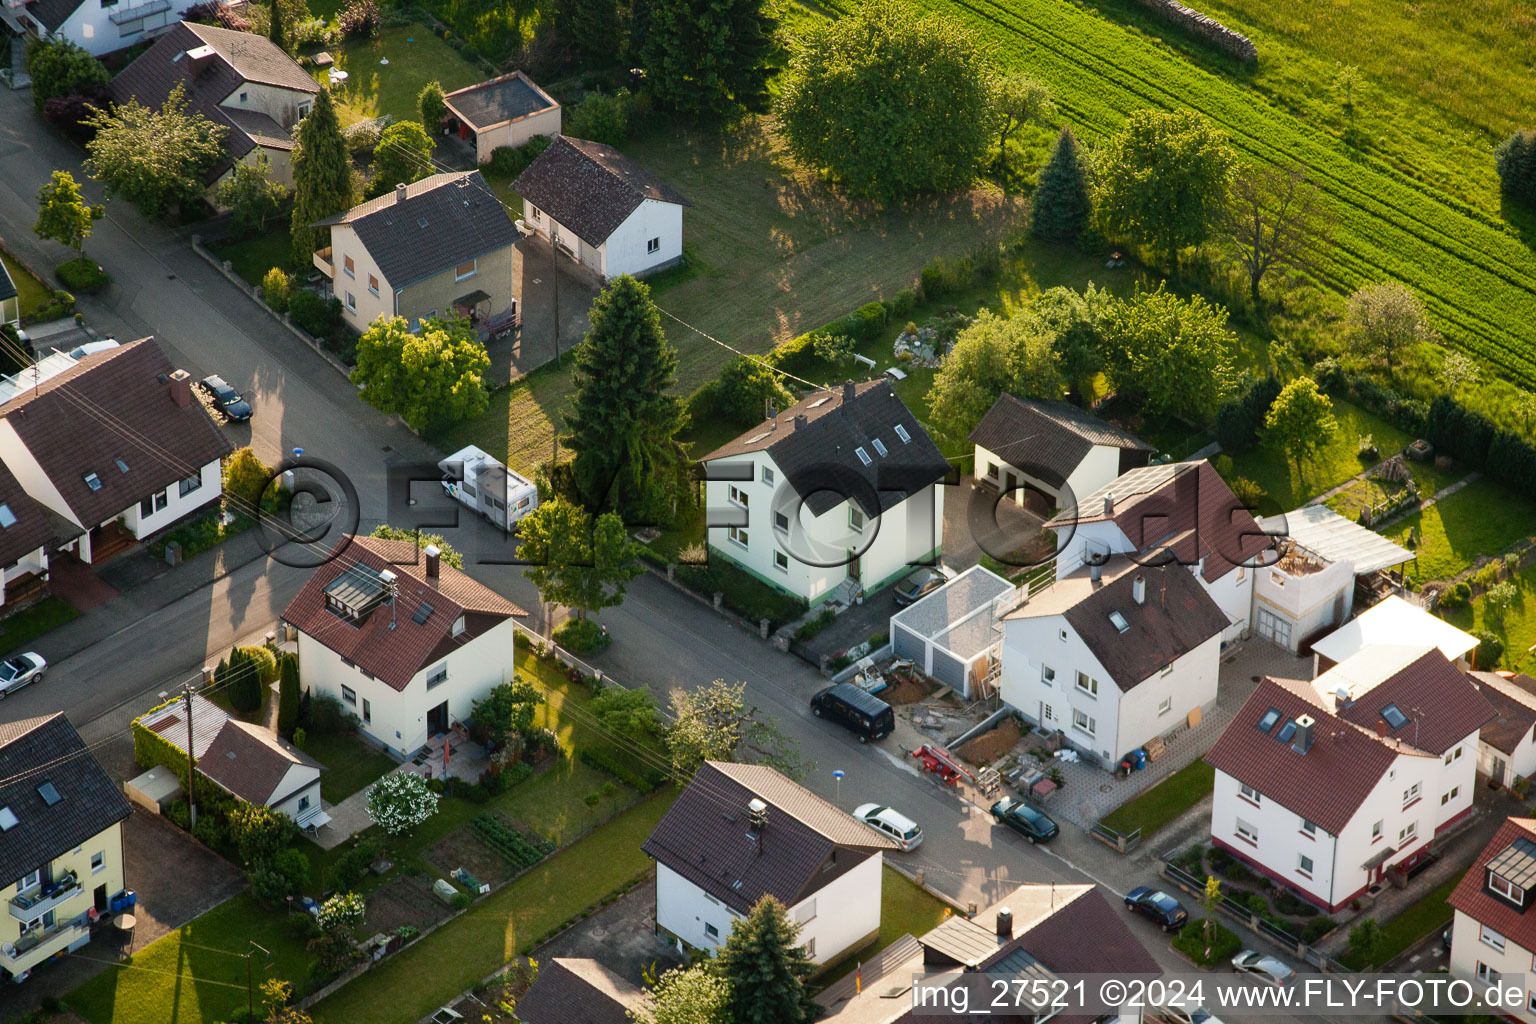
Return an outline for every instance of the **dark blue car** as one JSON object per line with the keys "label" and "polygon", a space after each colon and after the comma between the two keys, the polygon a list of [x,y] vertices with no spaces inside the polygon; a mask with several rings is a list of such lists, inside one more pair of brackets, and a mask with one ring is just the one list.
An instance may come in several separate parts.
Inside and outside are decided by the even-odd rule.
{"label": "dark blue car", "polygon": [[252,413],[251,407],[241,394],[219,376],[214,375],[205,378],[199,382],[199,387],[213,402],[228,420],[238,422],[244,422],[250,420]]}
{"label": "dark blue car", "polygon": [[1125,907],[1130,911],[1147,917],[1159,924],[1162,931],[1167,932],[1178,931],[1188,922],[1189,916],[1187,912],[1177,900],[1165,892],[1144,886],[1134,889],[1125,895]]}

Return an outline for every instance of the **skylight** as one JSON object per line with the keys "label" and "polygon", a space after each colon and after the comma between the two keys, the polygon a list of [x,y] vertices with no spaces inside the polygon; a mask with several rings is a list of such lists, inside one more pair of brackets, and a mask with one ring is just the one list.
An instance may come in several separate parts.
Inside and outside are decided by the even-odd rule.
{"label": "skylight", "polygon": [[0,832],[5,832],[15,827],[20,821],[9,806],[0,807]]}
{"label": "skylight", "polygon": [[1267,734],[1271,731],[1279,720],[1281,714],[1279,710],[1271,707],[1264,714],[1259,721],[1257,726],[1260,731]]}
{"label": "skylight", "polygon": [[424,624],[430,617],[433,613],[434,607],[428,603],[422,602],[412,617],[412,621],[419,625]]}
{"label": "skylight", "polygon": [[894,431],[900,440],[905,444],[910,442],[912,439],[902,424],[895,424]]}
{"label": "skylight", "polygon": [[0,504],[0,528],[8,528],[16,523],[18,520],[8,504]]}
{"label": "skylight", "polygon": [[755,444],[763,440],[769,436],[771,432],[769,430],[764,432],[760,433],[749,439],[748,444]]}
{"label": "skylight", "polygon": [[418,218],[417,223],[420,228],[426,228],[428,224],[427,218],[421,217],[423,218]]}
{"label": "skylight", "polygon": [[855,449],[857,455],[863,465],[868,466],[872,463],[872,459],[861,445]]}
{"label": "skylight", "polygon": [[37,787],[37,792],[47,806],[52,807],[63,799],[51,781],[46,781]]}
{"label": "skylight", "polygon": [[120,472],[126,474],[129,470],[128,464],[121,458],[116,458],[115,463]]}
{"label": "skylight", "polygon": [[1298,728],[1295,719],[1288,719],[1275,737],[1280,743],[1289,743]]}
{"label": "skylight", "polygon": [[1381,709],[1380,715],[1394,731],[1408,723],[1408,718],[1396,704],[1389,704]]}
{"label": "skylight", "polygon": [[1118,632],[1123,633],[1129,630],[1129,624],[1122,614],[1118,611],[1113,611],[1108,616],[1110,621],[1116,628]]}
{"label": "skylight", "polygon": [[825,404],[830,400],[830,396],[823,396],[823,397],[812,403],[807,407],[812,409],[817,408]]}
{"label": "skylight", "polygon": [[880,439],[876,438],[871,440],[871,445],[880,456],[883,457],[887,456],[888,450]]}
{"label": "skylight", "polygon": [[99,491],[102,487],[102,483],[98,475],[94,472],[89,472],[82,478],[92,492]]}

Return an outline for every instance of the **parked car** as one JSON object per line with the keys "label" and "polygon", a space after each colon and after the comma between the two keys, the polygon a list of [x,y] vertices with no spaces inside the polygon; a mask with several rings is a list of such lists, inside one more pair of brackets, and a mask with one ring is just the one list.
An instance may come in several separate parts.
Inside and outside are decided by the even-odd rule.
{"label": "parked car", "polygon": [[47,666],[45,659],[39,654],[28,652],[9,658],[0,664],[0,699],[31,683],[42,680]]}
{"label": "parked car", "polygon": [[923,837],[921,829],[915,822],[889,807],[869,802],[858,807],[853,812],[855,816],[876,830],[899,843],[902,851],[910,852],[922,843]]}
{"label": "parked car", "polygon": [[882,739],[894,730],[894,712],[890,705],[851,683],[838,683],[820,690],[810,700],[813,715],[829,718],[854,732],[861,743]]}
{"label": "parked car", "polygon": [[1189,920],[1189,914],[1176,899],[1165,892],[1142,886],[1134,889],[1125,895],[1125,903],[1127,910],[1147,917],[1156,922],[1164,932],[1179,931]]}
{"label": "parked car", "polygon": [[897,584],[894,593],[896,603],[901,606],[910,605],[948,582],[948,575],[939,568],[925,567],[912,572]]}
{"label": "parked car", "polygon": [[1032,844],[1047,842],[1059,834],[1059,826],[1051,818],[1024,802],[1012,797],[1004,797],[992,805],[990,811],[995,821],[1008,827],[1022,835]]}
{"label": "parked car", "polygon": [[1285,986],[1290,984],[1296,976],[1296,971],[1278,958],[1252,950],[1243,950],[1231,959],[1233,967],[1237,972],[1252,975],[1277,986]]}
{"label": "parked car", "polygon": [[1452,949],[1453,933],[1454,925],[1447,925],[1441,934],[1441,943],[1445,952],[1449,953]]}
{"label": "parked car", "polygon": [[217,375],[211,375],[200,381],[198,387],[211,398],[213,403],[229,420],[240,422],[248,421],[252,414],[251,406],[238,391]]}
{"label": "parked car", "polygon": [[1144,1019],[1155,1024],[1222,1024],[1219,1018],[1214,1017],[1206,1007],[1189,1001],[1182,1004],[1170,1002],[1164,1005],[1148,1005]]}

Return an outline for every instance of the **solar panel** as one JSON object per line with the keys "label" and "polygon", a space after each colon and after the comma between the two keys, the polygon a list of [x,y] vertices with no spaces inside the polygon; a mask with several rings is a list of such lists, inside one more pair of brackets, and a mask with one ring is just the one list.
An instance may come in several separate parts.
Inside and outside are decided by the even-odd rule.
{"label": "solar panel", "polygon": [[412,621],[418,625],[425,624],[432,614],[434,610],[433,606],[427,603],[423,602],[418,608],[412,617]]}
{"label": "solar panel", "polygon": [[53,784],[46,781],[36,789],[46,806],[52,807],[63,799]]}

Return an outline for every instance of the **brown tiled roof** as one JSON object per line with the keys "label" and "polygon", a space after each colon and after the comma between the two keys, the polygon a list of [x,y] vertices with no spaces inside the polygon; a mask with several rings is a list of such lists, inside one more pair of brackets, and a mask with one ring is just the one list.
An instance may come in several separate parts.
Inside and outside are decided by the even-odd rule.
{"label": "brown tiled roof", "polygon": [[639,1005],[643,997],[642,990],[594,960],[555,957],[542,964],[534,983],[516,1005],[517,1017],[525,1024],[632,1024],[628,1009]]}
{"label": "brown tiled roof", "polygon": [[8,565],[54,540],[56,519],[45,506],[28,495],[7,467],[0,462],[0,509],[7,509],[16,519],[10,526],[0,526],[0,565]]}
{"label": "brown tiled roof", "polygon": [[1514,847],[1515,856],[1529,868],[1531,861],[1536,859],[1536,819],[1510,817],[1500,828],[1463,876],[1447,900],[1450,906],[1492,929],[1508,940],[1528,951],[1536,951],[1536,913],[1529,913],[1531,904],[1536,901],[1536,888],[1526,876],[1513,881],[1525,885],[1525,908],[1518,909],[1496,896],[1486,888],[1487,865]]}
{"label": "brown tiled roof", "polygon": [[[165,380],[175,368],[153,338],[145,338],[84,357],[73,367],[44,381],[0,407],[0,415],[9,423],[82,524],[90,528],[115,517],[148,496],[199,472],[203,466],[231,452],[234,447],[197,400],[178,407]],[[93,472],[101,484],[94,492],[84,478]]]}
{"label": "brown tiled roof", "polygon": [[[711,761],[702,766],[644,843],[641,850],[735,910],[745,914],[763,895],[772,895],[790,907],[865,860],[873,851],[895,848],[895,843],[767,766],[731,764]],[[759,844],[748,819],[748,804],[755,796],[769,805],[768,822]]]}
{"label": "brown tiled roof", "polygon": [[1488,672],[1468,672],[1469,677],[1476,682],[1480,691],[1493,707],[1496,717],[1481,728],[1479,735],[1481,741],[1511,756],[1520,744],[1536,727],[1536,680],[1523,673],[1510,677]]}
{"label": "brown tiled roof", "polygon": [[[1239,565],[1257,565],[1259,554],[1274,544],[1208,461],[1151,465],[1134,469],[1089,496],[1078,498],[1078,508],[1064,511],[1045,524],[1051,529],[1113,520],[1137,551],[1167,549],[1181,562],[1194,565],[1204,558],[1203,578],[1209,582],[1220,579]],[[1105,512],[1105,497],[1113,496],[1112,510]]]}
{"label": "brown tiled roof", "polygon": [[609,146],[561,135],[511,184],[512,190],[593,246],[599,246],[647,199],[687,206],[694,205],[660,179]]}
{"label": "brown tiled roof", "polygon": [[[426,578],[425,555],[411,542],[357,536],[333,559],[318,567],[283,612],[282,619],[396,690],[403,690],[415,675],[453,645],[469,642],[508,617],[527,615],[524,610],[448,564],[441,562],[439,579],[433,584]],[[368,571],[355,574],[365,584],[380,571],[388,569],[399,575],[395,628],[390,630],[391,614],[387,605],[380,606],[356,625],[326,609],[325,588],[344,574],[352,573],[355,564]],[[466,629],[459,637],[452,637],[452,627],[460,614],[465,613]],[[414,621],[423,605],[432,606],[422,622]]]}
{"label": "brown tiled roof", "polygon": [[[1388,736],[1427,752],[1439,756],[1495,718],[1497,713],[1487,699],[1459,668],[1452,664],[1438,648],[1432,648],[1371,689],[1355,694],[1351,703],[1338,713],[1341,718],[1367,730],[1376,730],[1379,723],[1388,728]],[[1380,710],[1394,703],[1410,721],[1393,731],[1381,717]],[[1325,673],[1313,682],[1317,692],[1326,691],[1329,673]],[[1368,649],[1355,657],[1370,658]]]}
{"label": "brown tiled roof", "polygon": [[202,772],[219,785],[240,799],[252,804],[264,805],[291,794],[276,792],[291,768],[296,764],[322,769],[318,762],[282,741],[262,726],[231,719],[226,721],[198,763]]}
{"label": "brown tiled roof", "polygon": [[1017,467],[1028,470],[1053,486],[1061,486],[1095,446],[1108,446],[1132,452],[1150,453],[1151,447],[1133,435],[1069,403],[1022,399],[1006,393],[1000,396],[971,432],[969,440]]}

